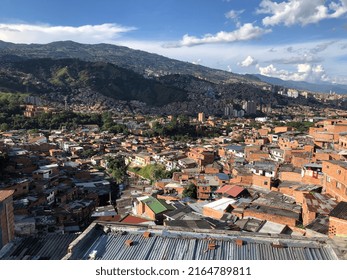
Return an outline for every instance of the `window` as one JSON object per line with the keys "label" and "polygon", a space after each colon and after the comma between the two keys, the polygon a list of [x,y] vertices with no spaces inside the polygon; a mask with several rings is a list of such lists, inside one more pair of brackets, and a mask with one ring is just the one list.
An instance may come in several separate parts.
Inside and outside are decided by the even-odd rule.
{"label": "window", "polygon": [[338,176],[339,175],[341,174],[341,170],[339,168],[337,171]]}
{"label": "window", "polygon": [[268,181],[264,181],[264,185],[268,185]]}
{"label": "window", "polygon": [[331,182],[331,180],[329,176],[326,176],[326,182]]}
{"label": "window", "polygon": [[341,183],[339,182],[337,182],[336,187],[337,189],[341,189]]}

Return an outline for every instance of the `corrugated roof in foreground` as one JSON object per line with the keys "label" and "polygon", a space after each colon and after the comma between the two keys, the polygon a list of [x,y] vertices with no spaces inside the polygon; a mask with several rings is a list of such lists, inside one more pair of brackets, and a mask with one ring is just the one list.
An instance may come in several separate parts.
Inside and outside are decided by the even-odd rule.
{"label": "corrugated roof in foreground", "polygon": [[[84,242],[82,237],[74,247],[70,247],[72,253],[66,256],[67,259],[88,259],[90,254],[96,250],[95,260],[334,260],[338,258],[332,248],[323,240],[313,240],[301,237],[285,237],[251,234],[230,232],[218,233],[210,233],[206,230],[190,232],[162,228],[140,227],[121,227],[118,225],[110,225],[105,227],[95,239]],[[147,238],[142,234],[146,231],[151,231],[151,237]],[[216,245],[214,250],[209,250],[208,245],[212,242]],[[128,240],[133,240],[133,245],[128,247],[125,243]],[[243,240],[243,244],[241,247],[237,243],[237,239]],[[89,234],[94,229],[89,229]]]}
{"label": "corrugated roof in foreground", "polygon": [[0,259],[5,260],[59,260],[63,258],[67,253],[68,247],[71,242],[79,236],[75,234],[58,234],[53,233],[42,236],[36,237],[32,237],[20,238],[12,242],[11,249],[6,252]]}

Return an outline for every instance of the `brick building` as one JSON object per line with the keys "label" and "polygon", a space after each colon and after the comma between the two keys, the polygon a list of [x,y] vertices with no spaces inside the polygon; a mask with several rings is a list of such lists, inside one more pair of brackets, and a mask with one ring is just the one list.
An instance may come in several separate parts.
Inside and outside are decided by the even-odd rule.
{"label": "brick building", "polygon": [[163,200],[154,198],[155,197],[149,196],[143,196],[145,197],[140,197],[134,202],[133,213],[136,215],[143,216],[141,217],[147,218],[153,221],[157,221],[161,223],[163,219],[163,215],[165,212],[174,210],[174,208]]}
{"label": "brick building", "polygon": [[300,214],[298,213],[293,212],[289,210],[280,209],[266,206],[261,206],[258,205],[254,206],[250,206],[246,207],[243,213],[243,218],[248,217],[253,217],[258,219],[265,220],[285,225],[290,226],[296,226],[300,218]]}
{"label": "brick building", "polygon": [[341,202],[330,212],[329,219],[329,235],[330,237],[339,236],[346,237],[347,235],[347,202]]}
{"label": "brick building", "polygon": [[237,201],[231,198],[222,198],[220,199],[212,202],[203,206],[203,215],[209,217],[216,219],[221,219],[224,214],[228,212],[230,213],[233,209],[231,205],[235,203]]}
{"label": "brick building", "polygon": [[337,204],[336,200],[331,198],[329,195],[326,195],[318,193],[312,193],[307,193],[303,194],[302,213],[303,225],[306,225],[312,222],[318,215],[323,216],[327,216],[334,208]]}
{"label": "brick building", "polygon": [[314,144],[320,147],[328,148],[332,148],[334,145],[339,143],[340,133],[346,132],[347,130],[347,120],[340,120],[335,119],[331,120],[326,120],[316,123],[315,126],[310,128],[309,131],[309,135],[313,137],[314,139]]}
{"label": "brick building", "polygon": [[205,166],[214,162],[214,152],[212,151],[207,150],[203,148],[193,148],[187,153],[188,158],[192,159],[197,162],[199,166]]}
{"label": "brick building", "polygon": [[329,161],[324,161],[323,164],[323,170],[322,168],[324,174],[323,185],[327,193],[334,197],[339,201],[347,201],[347,162],[333,160]]}
{"label": "brick building", "polygon": [[14,238],[14,223],[13,202],[13,195],[14,191],[12,190],[1,190],[0,193],[0,248],[1,248],[8,243]]}

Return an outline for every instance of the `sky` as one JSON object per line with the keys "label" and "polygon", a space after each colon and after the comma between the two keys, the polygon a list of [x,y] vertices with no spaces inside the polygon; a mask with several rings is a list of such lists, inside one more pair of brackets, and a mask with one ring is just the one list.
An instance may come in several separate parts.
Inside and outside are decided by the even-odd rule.
{"label": "sky", "polygon": [[70,40],[87,44],[106,43],[120,45],[155,53],[176,59],[241,74],[249,73],[261,74],[286,80],[303,81],[316,83],[325,82],[347,84],[347,0],[49,0],[0,0],[0,40],[15,43],[47,43],[55,41]]}

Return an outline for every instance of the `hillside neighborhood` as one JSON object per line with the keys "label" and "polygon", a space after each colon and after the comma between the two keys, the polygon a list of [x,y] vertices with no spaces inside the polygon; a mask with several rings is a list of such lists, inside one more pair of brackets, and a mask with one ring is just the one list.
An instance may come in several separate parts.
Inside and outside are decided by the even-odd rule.
{"label": "hillside neighborhood", "polygon": [[[116,133],[103,130],[97,125],[79,125],[74,131],[64,128],[53,130],[10,130],[0,132],[0,215],[1,219],[0,244],[0,259],[30,259],[35,258],[62,259],[68,252],[67,248],[82,238],[91,244],[94,240],[85,232],[97,225],[139,226],[156,229],[165,227],[168,231],[217,233],[253,236],[276,236],[280,246],[286,238],[299,238],[300,242],[322,240],[329,243],[338,258],[346,258],[347,247],[344,241],[347,235],[347,120],[343,118],[311,118],[307,129],[297,129],[285,121],[276,121],[269,118],[250,119],[233,117],[229,118],[207,117],[202,113],[186,120],[199,131],[213,131],[214,135],[206,137],[174,139],[168,136],[148,133],[178,120],[172,116],[148,118],[142,115],[113,116],[113,122],[126,124],[128,133]],[[61,246],[56,250],[50,248],[44,253],[42,248],[52,246],[58,242]],[[33,105],[25,110],[27,118],[34,109]]]}

